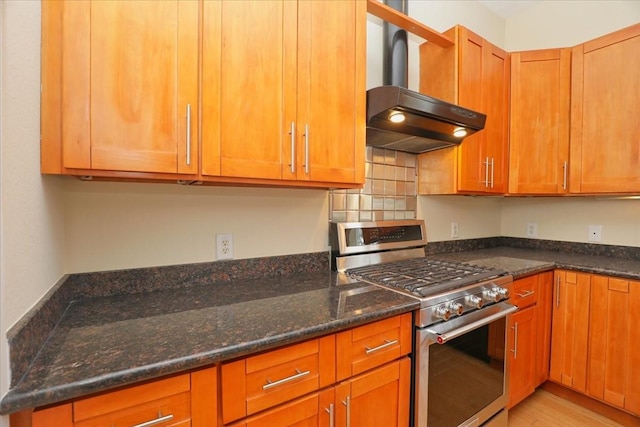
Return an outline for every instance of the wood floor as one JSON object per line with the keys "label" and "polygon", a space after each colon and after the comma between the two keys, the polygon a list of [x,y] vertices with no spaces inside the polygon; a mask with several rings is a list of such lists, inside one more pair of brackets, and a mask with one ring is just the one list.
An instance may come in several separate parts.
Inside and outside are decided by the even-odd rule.
{"label": "wood floor", "polygon": [[523,401],[510,410],[508,415],[509,423],[509,427],[527,427],[531,426],[544,427],[625,427],[622,425],[598,414],[541,389],[538,389],[534,394]]}

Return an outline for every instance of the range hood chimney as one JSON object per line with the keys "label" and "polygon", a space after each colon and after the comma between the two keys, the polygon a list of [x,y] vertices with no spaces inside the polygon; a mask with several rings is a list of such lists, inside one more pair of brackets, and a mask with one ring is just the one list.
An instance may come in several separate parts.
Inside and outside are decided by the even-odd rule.
{"label": "range hood chimney", "polygon": [[[484,128],[486,115],[431,97],[407,89],[408,73],[408,59],[407,34],[405,30],[385,21],[383,25],[384,44],[383,49],[383,86],[367,90],[367,145],[412,153],[420,153],[458,145],[466,137]],[[407,0],[384,0],[385,4],[406,15],[407,11]]]}

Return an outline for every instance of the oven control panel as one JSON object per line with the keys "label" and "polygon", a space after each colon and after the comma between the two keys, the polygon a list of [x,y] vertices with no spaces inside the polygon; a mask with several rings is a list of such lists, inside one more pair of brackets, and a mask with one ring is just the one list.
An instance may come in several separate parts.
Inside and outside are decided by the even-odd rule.
{"label": "oven control panel", "polygon": [[509,299],[510,293],[510,288],[512,281],[512,276],[504,276],[494,279],[489,282],[473,285],[450,294],[429,301],[429,305],[425,306],[420,310],[416,320],[417,324],[422,327],[449,320]]}

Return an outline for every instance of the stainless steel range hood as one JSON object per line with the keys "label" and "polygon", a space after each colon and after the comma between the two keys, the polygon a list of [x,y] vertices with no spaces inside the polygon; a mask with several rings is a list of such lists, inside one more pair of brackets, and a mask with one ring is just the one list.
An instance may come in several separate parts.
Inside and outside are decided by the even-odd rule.
{"label": "stainless steel range hood", "polygon": [[[483,129],[486,119],[485,115],[397,86],[381,86],[367,91],[367,145],[413,153],[419,153],[458,145],[465,137]],[[394,123],[394,118],[400,116],[405,117],[402,122]]]}
{"label": "stainless steel range hood", "polygon": [[[421,153],[460,144],[464,138],[484,128],[486,115],[434,98],[407,89],[407,36],[406,31],[388,22],[384,22],[384,38],[383,55],[384,61],[383,78],[385,86],[377,87],[367,91],[367,132],[366,137],[367,145],[413,153]],[[406,14],[406,0],[385,0],[386,5]]]}

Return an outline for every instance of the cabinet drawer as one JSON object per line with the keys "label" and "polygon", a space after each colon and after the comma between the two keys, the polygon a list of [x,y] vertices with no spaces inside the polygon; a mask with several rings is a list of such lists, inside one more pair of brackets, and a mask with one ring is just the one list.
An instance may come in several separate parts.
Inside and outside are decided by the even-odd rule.
{"label": "cabinet drawer", "polygon": [[538,295],[538,275],[533,275],[520,279],[516,280],[513,282],[510,300],[511,303],[517,306],[521,309],[530,305],[537,303]]}
{"label": "cabinet drawer", "polygon": [[345,379],[399,358],[411,352],[412,324],[412,317],[410,312],[402,315],[365,325],[337,334],[337,377],[338,381]]}
{"label": "cabinet drawer", "polygon": [[[155,425],[164,426],[180,425],[175,423],[180,419],[188,420],[190,415],[189,409],[190,405],[190,376],[187,374],[103,394],[93,397],[73,402],[73,418],[77,426],[112,425],[104,421],[109,420],[114,426],[119,426],[116,420],[124,419],[124,425],[131,425],[157,418],[160,411],[163,416],[169,415],[169,410],[177,410],[170,422]],[[92,419],[98,419],[103,421],[93,423]],[[78,422],[92,420],[86,424]],[[137,415],[139,409],[141,417]]]}
{"label": "cabinet drawer", "polygon": [[222,411],[224,424],[233,421],[322,388],[335,382],[335,337],[332,335],[275,350],[222,365]]}

